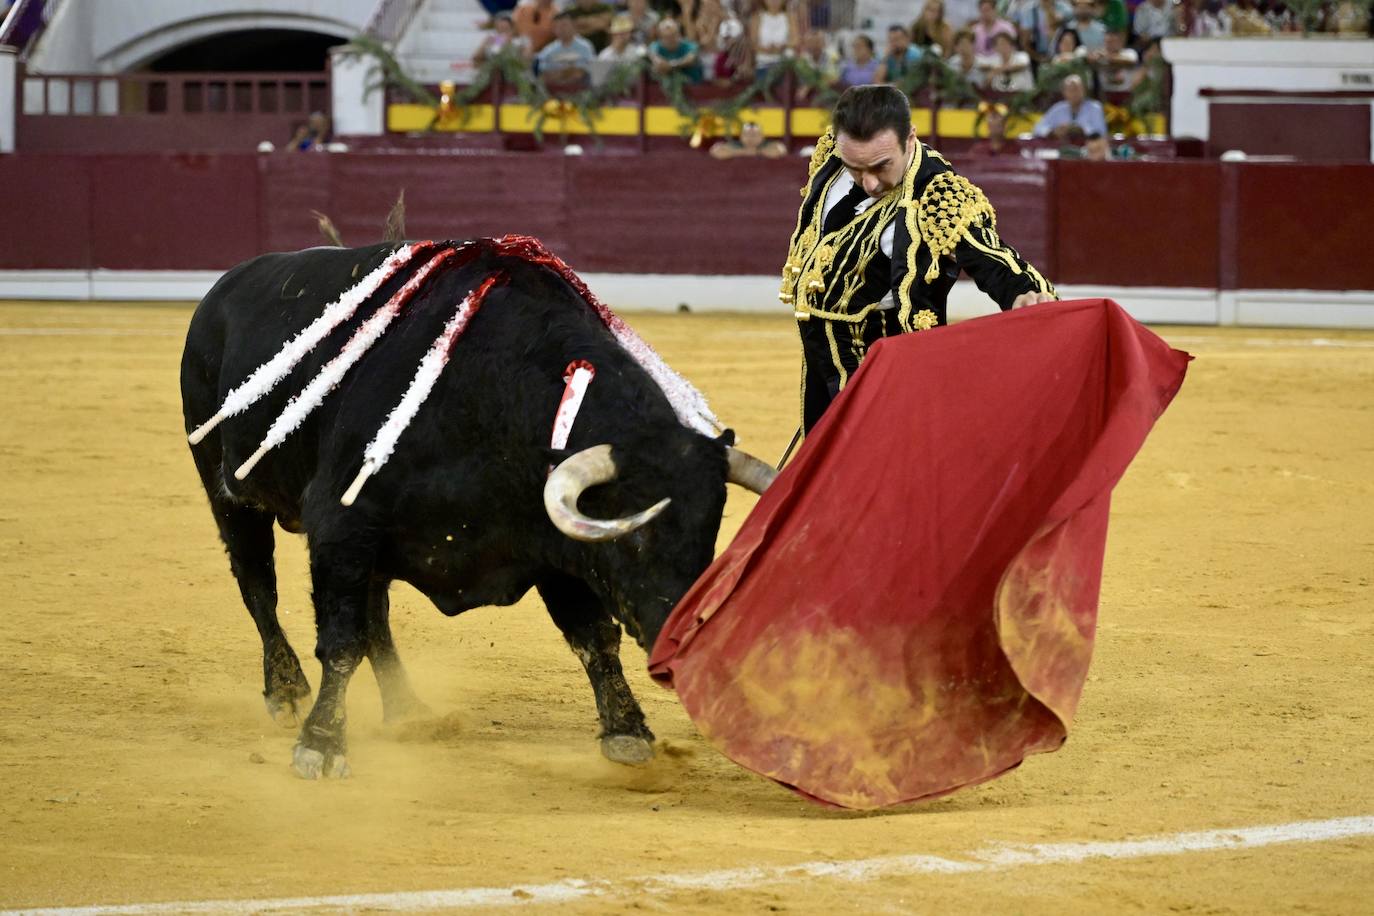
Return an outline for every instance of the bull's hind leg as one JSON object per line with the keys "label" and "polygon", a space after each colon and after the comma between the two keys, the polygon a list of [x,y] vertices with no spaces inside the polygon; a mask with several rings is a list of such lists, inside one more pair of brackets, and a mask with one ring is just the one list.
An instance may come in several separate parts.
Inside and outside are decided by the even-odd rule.
{"label": "bull's hind leg", "polygon": [[368,645],[367,654],[377,680],[382,700],[385,721],[392,722],[429,714],[429,709],[416,695],[411,687],[393,641],[389,620],[389,580],[374,577],[370,587],[368,605]]}
{"label": "bull's hind leg", "polygon": [[253,618],[263,643],[264,698],[268,712],[279,725],[288,728],[298,727],[309,705],[311,690],[297,657],[280,626],[277,614],[277,589],[274,562],[273,516],[256,508],[232,503],[222,497],[211,497],[211,505],[243,600]]}
{"label": "bull's hind leg", "polygon": [[538,589],[554,621],[585,668],[594,692],[601,726],[600,742],[603,755],[614,762],[626,764],[642,764],[652,759],[654,735],[647,726],[644,715],[625,680],[619,656],[621,629],[589,587],[580,580],[565,576],[550,577],[537,585]]}
{"label": "bull's hind leg", "polygon": [[349,681],[368,650],[368,609],[372,580],[373,557],[365,547],[345,540],[333,542],[311,537],[311,574],[316,617],[317,643],[316,654],[322,665],[322,677],[317,700],[301,731],[293,756],[293,768],[306,779],[341,778],[350,774],[346,759],[346,721],[345,696]]}

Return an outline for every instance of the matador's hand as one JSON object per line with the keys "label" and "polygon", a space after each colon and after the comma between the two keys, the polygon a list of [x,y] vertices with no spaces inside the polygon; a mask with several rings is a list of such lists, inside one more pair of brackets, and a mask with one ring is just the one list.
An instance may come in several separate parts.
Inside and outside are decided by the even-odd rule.
{"label": "matador's hand", "polygon": [[1013,309],[1020,308],[1044,302],[1056,301],[1056,297],[1050,294],[1036,291],[1024,293],[1018,296],[1013,302],[1011,308]]}

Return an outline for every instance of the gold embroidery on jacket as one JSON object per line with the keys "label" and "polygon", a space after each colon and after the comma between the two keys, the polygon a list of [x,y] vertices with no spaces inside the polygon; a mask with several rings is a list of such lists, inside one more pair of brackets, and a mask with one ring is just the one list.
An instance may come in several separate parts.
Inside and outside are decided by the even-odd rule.
{"label": "gold embroidery on jacket", "polygon": [[966,240],[989,255],[1006,261],[1015,274],[1022,270],[1005,251],[993,248],[978,241],[971,230],[985,219],[995,240],[996,214],[984,193],[964,177],[951,172],[944,172],[934,176],[923,191],[919,202],[918,219],[920,234],[931,253],[931,262],[923,278],[927,283],[934,282],[940,275],[940,257],[952,255],[960,242]]}

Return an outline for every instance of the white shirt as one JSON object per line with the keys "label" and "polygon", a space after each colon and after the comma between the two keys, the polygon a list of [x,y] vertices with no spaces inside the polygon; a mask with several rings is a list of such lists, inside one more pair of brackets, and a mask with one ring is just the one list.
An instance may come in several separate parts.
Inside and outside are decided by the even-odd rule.
{"label": "white shirt", "polygon": [[[848,170],[842,170],[841,174],[830,187],[824,202],[821,216],[822,226],[832,208],[856,185]],[[880,249],[890,260],[893,252],[895,229],[895,217],[884,228],[880,237]],[[890,287],[879,304],[879,309],[890,309],[896,305]],[[863,213],[878,201],[868,196],[856,206],[856,216]]]}

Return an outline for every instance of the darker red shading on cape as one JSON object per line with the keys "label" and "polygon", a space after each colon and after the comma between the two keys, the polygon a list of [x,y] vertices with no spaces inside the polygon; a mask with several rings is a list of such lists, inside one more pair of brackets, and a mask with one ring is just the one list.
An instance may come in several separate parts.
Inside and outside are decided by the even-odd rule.
{"label": "darker red shading on cape", "polygon": [[791,463],[763,496],[733,542],[678,604],[653,648],[650,673],[676,690],[702,734],[734,761],[824,803],[869,809],[936,796],[1000,775],[1034,753],[1055,750],[1067,737],[1091,658],[1111,490],[1182,383],[1189,356],[1170,347],[1112,302],[1098,299],[1046,304],[879,342]]}

